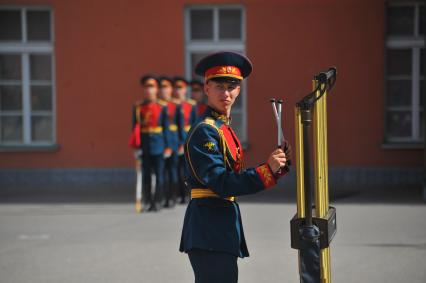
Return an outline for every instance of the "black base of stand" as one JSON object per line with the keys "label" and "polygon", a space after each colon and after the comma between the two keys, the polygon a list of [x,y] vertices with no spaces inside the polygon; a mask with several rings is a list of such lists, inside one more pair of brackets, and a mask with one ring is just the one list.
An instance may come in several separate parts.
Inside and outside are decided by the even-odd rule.
{"label": "black base of stand", "polygon": [[[328,213],[326,219],[314,217],[312,218],[312,222],[314,226],[318,227],[320,234],[319,238],[320,242],[320,249],[328,248],[337,230],[336,221],[336,209],[333,207],[329,207]],[[291,228],[291,247],[295,249],[301,249],[301,241],[300,230],[304,225],[306,227],[305,218],[298,218],[296,214],[290,222]]]}

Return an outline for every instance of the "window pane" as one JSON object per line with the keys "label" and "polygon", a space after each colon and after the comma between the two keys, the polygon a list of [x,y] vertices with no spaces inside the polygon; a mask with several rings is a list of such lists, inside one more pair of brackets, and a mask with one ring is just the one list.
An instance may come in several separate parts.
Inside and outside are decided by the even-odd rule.
{"label": "window pane", "polygon": [[388,111],[387,116],[387,131],[388,137],[411,137],[412,133],[411,129],[412,125],[412,119],[411,112],[409,111]]}
{"label": "window pane", "polygon": [[387,35],[414,35],[414,6],[396,6],[394,7],[388,7],[387,14]]}
{"label": "window pane", "polygon": [[243,105],[243,98],[244,100],[243,95],[244,93],[243,86],[241,86],[241,90],[239,95],[236,99],[233,106],[231,107],[234,109],[242,109]]}
{"label": "window pane", "polygon": [[425,80],[421,80],[419,81],[420,87],[419,85],[420,93],[420,107],[423,107],[424,104],[423,104],[425,93],[424,94],[425,90]]}
{"label": "window pane", "polygon": [[419,28],[419,32],[421,35],[425,35],[426,21],[426,11],[425,6],[420,6],[420,15]]}
{"label": "window pane", "polygon": [[1,139],[1,141],[14,142],[21,142],[22,140],[23,135],[22,130],[22,117],[20,116],[2,116],[4,117],[0,117]]}
{"label": "window pane", "polygon": [[191,14],[190,18],[191,39],[213,39],[213,10],[191,10],[190,13]]}
{"label": "window pane", "polygon": [[36,55],[32,54],[34,55],[30,55],[30,62],[31,80],[50,80],[51,78],[51,57],[52,56],[43,54],[44,55]]}
{"label": "window pane", "polygon": [[425,49],[421,49],[420,54],[421,59],[420,60],[420,72],[421,76],[424,76],[424,72],[425,60],[426,59],[424,55],[425,55]]}
{"label": "window pane", "polygon": [[390,75],[411,75],[412,71],[412,50],[410,49],[391,49],[387,50],[387,74]]}
{"label": "window pane", "polygon": [[18,110],[18,111],[22,109],[22,90],[21,86],[1,86],[0,89],[0,110],[3,111],[14,111]]}
{"label": "window pane", "polygon": [[4,54],[0,55],[0,80],[20,80],[21,78],[21,56],[19,55],[9,55]]}
{"label": "window pane", "polygon": [[21,41],[22,39],[21,13],[20,10],[0,10],[0,41]]}
{"label": "window pane", "polygon": [[219,39],[242,39],[242,11],[238,9],[230,9],[228,10],[219,10]]}
{"label": "window pane", "polygon": [[243,138],[243,129],[242,118],[242,114],[240,113],[233,113],[232,116],[232,123],[231,121],[232,128],[236,133],[238,137],[242,140]]}
{"label": "window pane", "polygon": [[32,134],[32,140],[35,141],[52,141],[52,121],[51,117],[47,116],[32,116],[31,122],[32,130],[31,128]]}
{"label": "window pane", "polygon": [[50,11],[27,11],[27,24],[28,40],[50,40],[51,37],[50,32]]}
{"label": "window pane", "polygon": [[422,138],[423,140],[424,136],[424,117],[423,113],[425,112],[421,111],[420,114],[420,132],[419,130],[420,134],[420,138]]}
{"label": "window pane", "polygon": [[51,86],[32,86],[31,89],[31,102],[32,110],[52,110],[52,93]]}
{"label": "window pane", "polygon": [[412,89],[412,85],[411,80],[388,80],[387,85],[387,105],[390,106],[411,106]]}

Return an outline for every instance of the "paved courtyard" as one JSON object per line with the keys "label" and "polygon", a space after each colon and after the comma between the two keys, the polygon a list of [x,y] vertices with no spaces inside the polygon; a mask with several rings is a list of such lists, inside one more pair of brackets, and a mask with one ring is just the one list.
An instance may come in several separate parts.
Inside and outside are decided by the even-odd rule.
{"label": "paved courtyard", "polygon": [[[3,201],[0,205],[0,282],[121,282],[193,282],[192,270],[186,256],[178,252],[180,234],[185,206],[179,206],[170,210],[163,210],[158,213],[136,214],[132,203],[124,201],[116,202],[95,203],[59,202]],[[399,282],[426,283],[426,205],[413,195],[406,200],[398,194],[381,200],[374,197],[350,196],[334,200],[338,218],[338,232],[332,244],[332,270],[333,282]],[[240,202],[244,226],[251,257],[239,261],[240,282],[246,283],[273,282],[298,282],[297,251],[290,249],[289,222],[296,209],[292,200],[278,199],[267,194],[244,199]]]}

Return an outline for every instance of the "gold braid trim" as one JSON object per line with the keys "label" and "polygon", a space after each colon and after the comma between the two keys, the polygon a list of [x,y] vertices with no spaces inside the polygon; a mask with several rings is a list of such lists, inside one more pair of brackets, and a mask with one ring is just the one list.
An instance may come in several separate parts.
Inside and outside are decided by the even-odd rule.
{"label": "gold braid trim", "polygon": [[203,123],[207,124],[211,126],[216,129],[220,137],[221,148],[224,161],[224,165],[226,169],[226,167],[227,162],[229,165],[229,160],[228,162],[226,151],[227,147],[226,140],[224,136],[223,131],[215,125],[215,123],[214,119],[210,118],[206,118]]}
{"label": "gold braid trim", "polygon": [[197,129],[199,127],[203,124],[206,124],[212,126],[218,132],[220,139],[220,145],[224,162],[225,169],[227,164],[230,166],[226,153],[227,148],[226,145],[226,141],[223,133],[215,124],[215,123],[214,119],[210,118],[206,118],[204,121],[197,124],[188,137],[187,141],[185,145],[187,154],[186,154],[188,161],[189,164],[194,175],[198,182],[199,182],[204,185],[206,185],[205,184],[198,175],[197,175],[191,160],[189,150],[189,144],[191,139],[193,135]]}
{"label": "gold braid trim", "polygon": [[205,185],[205,183],[200,179],[196,173],[196,172],[191,161],[189,150],[189,144],[192,137],[194,133],[197,129],[202,123],[198,123],[192,131],[190,135],[189,135],[185,144],[186,148],[186,154],[188,162],[195,177],[201,184]]}

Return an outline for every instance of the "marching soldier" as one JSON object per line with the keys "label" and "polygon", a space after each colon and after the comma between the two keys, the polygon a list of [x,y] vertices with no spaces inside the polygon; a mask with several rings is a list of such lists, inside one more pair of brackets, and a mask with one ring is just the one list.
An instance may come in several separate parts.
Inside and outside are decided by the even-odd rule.
{"label": "marching soldier", "polygon": [[165,200],[164,207],[173,207],[176,202],[176,197],[178,186],[178,158],[179,136],[178,129],[183,127],[183,121],[180,109],[176,103],[172,98],[173,88],[173,79],[163,76],[159,78],[160,88],[159,96],[160,98],[159,103],[167,107],[168,113],[169,128],[168,135],[168,140],[169,146],[172,150],[170,156],[165,156]]}
{"label": "marching soldier", "polygon": [[174,79],[174,90],[173,94],[175,99],[179,106],[179,110],[181,113],[183,120],[183,126],[179,129],[179,133],[178,166],[179,190],[179,194],[181,199],[180,202],[181,204],[185,203],[188,194],[185,183],[184,176],[185,165],[183,153],[183,145],[187,135],[191,127],[196,121],[196,112],[195,101],[187,98],[187,92],[188,82],[184,77],[175,76]]}
{"label": "marching soldier", "polygon": [[200,80],[195,79],[191,81],[191,91],[192,99],[197,102],[196,103],[196,107],[197,117],[201,117],[205,111],[207,107],[207,106],[204,100],[204,95],[203,91],[204,85]]}
{"label": "marching soldier", "polygon": [[[164,155],[170,155],[171,151],[168,144],[168,131],[169,123],[167,117],[167,108],[157,102],[157,97],[159,85],[157,78],[151,75],[147,75],[141,78],[141,82],[143,93],[143,101],[137,104],[134,109],[134,126],[137,120],[140,124],[140,145],[142,157],[143,191],[144,202],[149,205],[148,211],[157,211],[159,208],[158,204],[162,201],[163,178],[164,170]],[[152,183],[155,183],[155,192],[153,196],[151,190]]]}
{"label": "marching soldier", "polygon": [[231,109],[240,92],[242,80],[252,72],[252,65],[246,57],[237,53],[229,52],[219,52],[206,57],[199,62],[195,69],[196,73],[204,77],[205,81],[204,91],[208,100],[208,106],[201,120],[192,127],[185,142],[185,162],[187,170],[187,183],[191,190],[191,200],[186,210],[182,232],[180,247],[180,252],[187,252],[195,275],[195,282],[202,283],[232,283],[237,282],[238,278],[237,258],[249,256],[244,235],[239,207],[236,201],[235,197],[242,195],[253,194],[267,189],[275,185],[278,178],[285,174],[286,170],[280,170],[285,166],[287,159],[286,153],[280,149],[276,149],[271,153],[266,162],[254,168],[243,169],[243,150],[240,142],[231,126]]}

